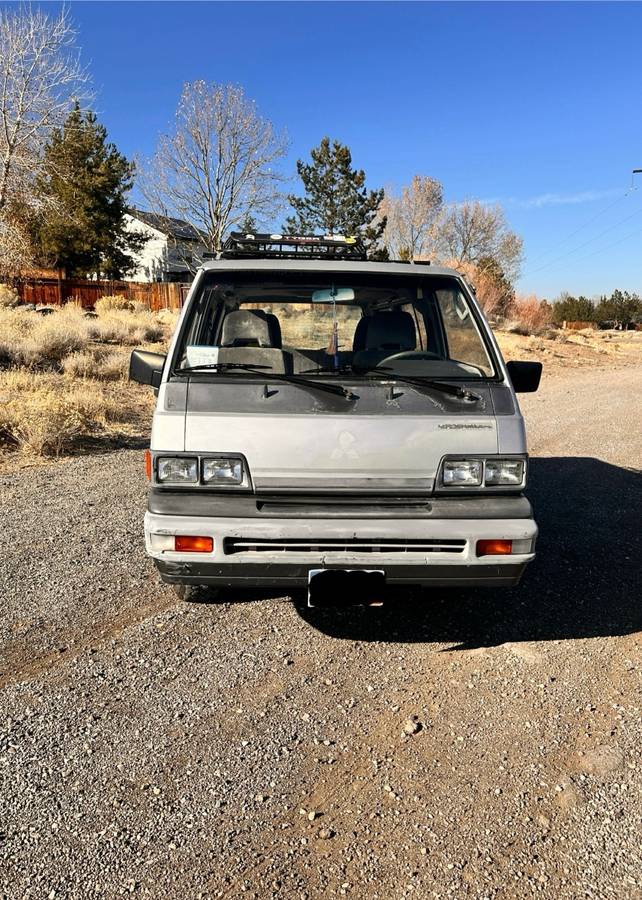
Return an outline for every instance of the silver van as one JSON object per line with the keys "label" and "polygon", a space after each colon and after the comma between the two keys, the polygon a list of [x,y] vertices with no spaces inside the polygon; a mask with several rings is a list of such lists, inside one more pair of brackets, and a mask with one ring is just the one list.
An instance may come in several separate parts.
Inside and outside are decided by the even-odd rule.
{"label": "silver van", "polygon": [[363,603],[380,595],[385,585],[512,586],[534,557],[537,528],[525,492],[528,470],[525,431],[515,392],[537,390],[542,365],[532,362],[505,362],[472,290],[457,271],[416,263],[369,261],[353,239],[233,234],[220,254],[200,268],[185,304],[166,357],[142,351],[133,352],[129,377],[158,390],[147,466],[150,486],[145,523],[146,548],[163,578],[185,597],[193,586],[308,586],[312,605],[331,595]]}

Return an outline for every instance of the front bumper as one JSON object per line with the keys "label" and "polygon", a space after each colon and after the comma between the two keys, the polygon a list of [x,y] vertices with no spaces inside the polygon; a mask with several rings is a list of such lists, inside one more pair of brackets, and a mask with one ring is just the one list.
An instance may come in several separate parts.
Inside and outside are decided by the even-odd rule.
{"label": "front bumper", "polygon": [[[365,569],[384,569],[388,583],[463,586],[510,586],[518,583],[526,565],[533,559],[537,528],[533,518],[408,519],[386,518],[251,518],[166,515],[147,511],[145,518],[146,548],[166,582],[181,584],[231,586],[302,586],[307,584],[309,570],[318,568]],[[529,551],[503,556],[476,557],[476,542],[482,539],[512,540]],[[211,553],[181,553],[173,551],[173,536],[178,535],[212,536],[215,547]]]}

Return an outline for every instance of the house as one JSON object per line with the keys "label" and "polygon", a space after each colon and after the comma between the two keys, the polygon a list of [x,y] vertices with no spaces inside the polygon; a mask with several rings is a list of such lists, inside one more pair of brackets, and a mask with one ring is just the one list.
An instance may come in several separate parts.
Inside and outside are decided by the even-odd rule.
{"label": "house", "polygon": [[142,282],[178,282],[191,281],[195,271],[201,263],[204,253],[207,249],[202,232],[184,220],[132,208],[126,216],[126,225],[128,230],[145,234],[148,240],[141,252],[135,255],[138,261],[138,267],[126,280]]}

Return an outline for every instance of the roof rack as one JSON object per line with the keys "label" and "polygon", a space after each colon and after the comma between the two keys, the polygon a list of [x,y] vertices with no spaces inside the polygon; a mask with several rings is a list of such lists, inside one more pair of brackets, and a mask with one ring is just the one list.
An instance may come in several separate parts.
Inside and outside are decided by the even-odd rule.
{"label": "roof rack", "polygon": [[358,238],[338,235],[318,236],[314,235],[246,234],[239,232],[232,232],[227,239],[220,254],[215,254],[219,258],[256,258],[260,257],[290,259],[299,258],[318,258],[354,260],[363,260],[367,259],[365,249]]}

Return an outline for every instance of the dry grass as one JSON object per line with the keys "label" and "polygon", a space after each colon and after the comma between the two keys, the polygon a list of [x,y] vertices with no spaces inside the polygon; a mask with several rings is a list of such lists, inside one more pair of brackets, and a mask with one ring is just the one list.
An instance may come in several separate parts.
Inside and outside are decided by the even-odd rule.
{"label": "dry grass", "polygon": [[97,300],[94,307],[96,312],[99,316],[103,316],[108,315],[114,312],[149,312],[149,307],[144,303],[139,301],[131,300],[122,295],[106,295]]}
{"label": "dry grass", "polygon": [[109,381],[127,378],[130,352],[115,349],[110,351],[99,347],[93,347],[86,350],[79,351],[66,356],[62,361],[61,368],[66,375],[76,378],[87,378]]}
{"label": "dry grass", "polygon": [[63,375],[40,373],[36,374],[24,369],[15,369],[0,373],[0,444],[36,455],[57,455],[72,448],[82,439],[108,431],[114,424],[127,422],[131,415],[131,409],[113,396],[97,383],[77,382]]}
{"label": "dry grass", "polygon": [[8,285],[0,283],[0,308],[15,307],[19,301],[17,290]]}
{"label": "dry grass", "polygon": [[167,308],[159,310],[156,314],[156,318],[159,323],[169,329],[172,333],[176,327],[180,314],[180,310]]}
{"label": "dry grass", "polygon": [[103,317],[87,317],[79,307],[73,304],[69,304],[47,316],[23,309],[0,308],[0,363],[26,366],[32,368],[64,369],[64,361],[68,356],[87,350],[92,343],[132,346],[161,342],[168,337],[168,328],[150,312],[127,312],[112,310]]}
{"label": "dry grass", "polygon": [[560,373],[567,369],[590,367],[595,368],[616,368],[642,365],[642,332],[587,331],[583,332],[552,330],[544,330],[540,336],[527,336],[501,329],[494,330],[505,359],[539,360],[543,363],[547,374]]}
{"label": "dry grass", "polygon": [[5,323],[5,316],[2,316],[3,350],[13,363],[30,367],[45,365],[50,367],[60,364],[64,357],[85,347],[88,342],[87,328],[82,314],[76,307],[68,306],[50,315],[43,316],[36,313],[19,309],[13,310],[10,319]]}
{"label": "dry grass", "polygon": [[103,343],[109,343],[134,346],[146,343],[153,343],[162,340],[165,334],[165,329],[151,312],[120,312],[114,311],[107,315],[88,320],[88,332],[91,340]]}
{"label": "dry grass", "polygon": [[0,453],[6,463],[8,451],[20,451],[26,457],[60,455],[74,450],[95,439],[122,440],[122,436],[144,433],[148,427],[154,400],[152,392],[126,381],[130,348],[137,344],[161,351],[171,335],[177,317],[163,317],[165,322],[147,310],[127,310],[108,305],[98,317],[89,317],[75,304],[68,305],[46,316],[20,308],[0,307]]}

